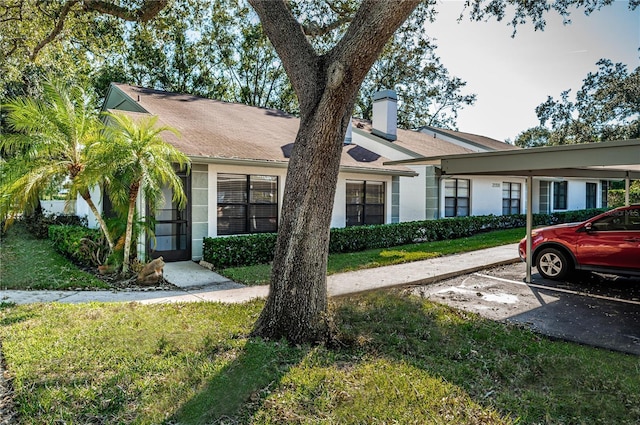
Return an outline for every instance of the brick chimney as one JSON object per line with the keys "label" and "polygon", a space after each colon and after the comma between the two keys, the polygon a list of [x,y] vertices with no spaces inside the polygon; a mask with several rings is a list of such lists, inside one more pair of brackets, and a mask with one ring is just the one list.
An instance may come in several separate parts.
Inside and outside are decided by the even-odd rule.
{"label": "brick chimney", "polygon": [[397,140],[397,96],[394,90],[383,90],[373,94],[373,104],[372,133],[387,140],[392,141]]}

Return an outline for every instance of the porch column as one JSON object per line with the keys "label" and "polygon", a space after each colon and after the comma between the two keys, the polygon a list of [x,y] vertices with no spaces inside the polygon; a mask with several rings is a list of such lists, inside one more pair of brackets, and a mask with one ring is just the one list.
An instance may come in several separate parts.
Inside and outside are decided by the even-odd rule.
{"label": "porch column", "polygon": [[532,230],[533,212],[532,214],[533,192],[533,176],[529,175],[526,180],[527,192],[526,219],[526,274],[525,283],[531,283],[532,254],[532,235],[531,237]]}

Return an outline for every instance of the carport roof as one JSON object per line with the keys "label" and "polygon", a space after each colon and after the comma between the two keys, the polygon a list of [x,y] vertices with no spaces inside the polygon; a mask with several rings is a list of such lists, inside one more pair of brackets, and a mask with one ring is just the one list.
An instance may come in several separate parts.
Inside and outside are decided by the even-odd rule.
{"label": "carport roof", "polygon": [[607,179],[640,179],[640,138],[584,144],[578,144],[503,151],[436,156],[386,162],[385,165],[434,165],[441,169],[442,175],[497,175],[575,177],[589,177]]}

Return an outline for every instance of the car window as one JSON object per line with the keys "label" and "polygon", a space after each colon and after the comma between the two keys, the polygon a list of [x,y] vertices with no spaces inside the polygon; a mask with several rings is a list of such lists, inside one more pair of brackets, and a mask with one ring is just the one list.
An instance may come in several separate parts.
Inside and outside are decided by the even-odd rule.
{"label": "car window", "polygon": [[636,208],[628,211],[629,212],[628,219],[628,230],[631,230],[640,231],[640,208]]}
{"label": "car window", "polygon": [[592,223],[592,230],[599,231],[617,231],[636,230],[640,231],[640,208],[633,209],[616,211],[611,211],[610,214],[597,220]]}

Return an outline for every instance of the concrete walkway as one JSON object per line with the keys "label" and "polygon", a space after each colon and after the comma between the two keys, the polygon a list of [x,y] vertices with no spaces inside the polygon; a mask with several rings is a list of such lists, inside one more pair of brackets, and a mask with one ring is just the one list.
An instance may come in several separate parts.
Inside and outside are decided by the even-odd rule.
{"label": "concrete walkway", "polygon": [[[164,271],[165,279],[178,287],[178,290],[147,291],[133,290],[109,291],[26,291],[0,290],[0,302],[12,302],[18,304],[42,302],[81,303],[94,302],[137,302],[147,304],[177,302],[192,302],[203,301],[233,303],[239,303],[268,296],[269,286],[244,286],[231,281],[193,262],[167,263]],[[391,287],[426,284],[496,266],[518,262],[517,243],[492,248],[415,262],[331,275],[327,279],[329,296],[340,296]]]}

